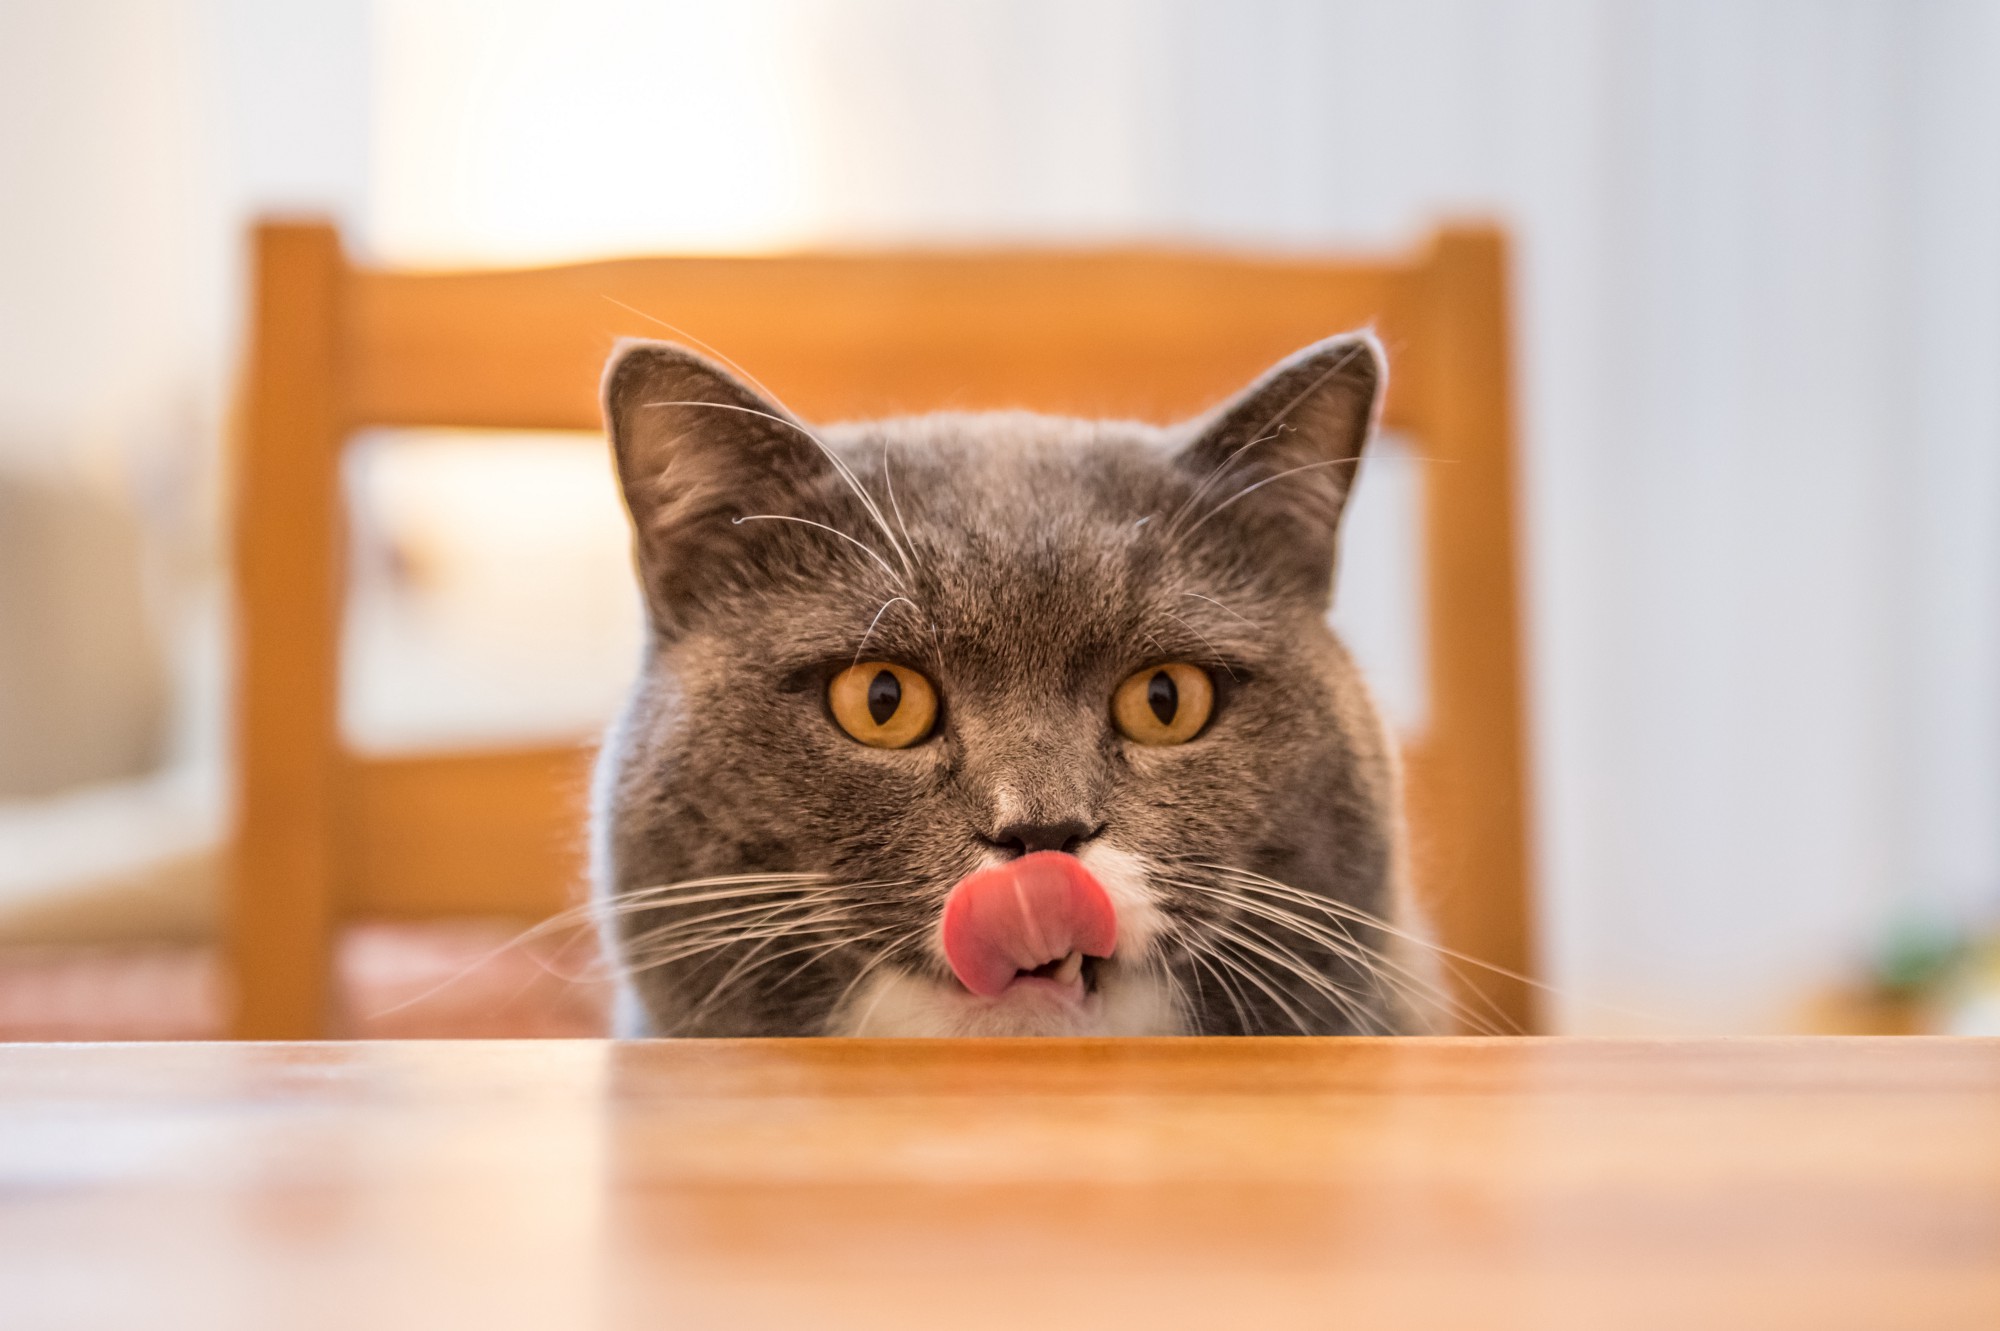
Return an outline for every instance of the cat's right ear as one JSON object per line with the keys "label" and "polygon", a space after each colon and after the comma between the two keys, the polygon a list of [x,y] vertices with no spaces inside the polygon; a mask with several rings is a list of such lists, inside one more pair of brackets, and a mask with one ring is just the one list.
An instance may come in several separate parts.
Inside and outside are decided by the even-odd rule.
{"label": "cat's right ear", "polygon": [[615,347],[602,380],[603,409],[625,503],[632,521],[639,575],[656,630],[670,635],[685,626],[693,612],[737,583],[750,550],[748,530],[735,519],[757,513],[784,512],[826,464],[809,432],[784,407],[709,360],[679,345],[627,338]]}

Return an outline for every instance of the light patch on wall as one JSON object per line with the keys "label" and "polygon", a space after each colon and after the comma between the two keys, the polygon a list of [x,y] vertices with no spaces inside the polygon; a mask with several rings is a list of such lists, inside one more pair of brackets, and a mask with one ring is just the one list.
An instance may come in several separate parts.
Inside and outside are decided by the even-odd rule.
{"label": "light patch on wall", "polygon": [[350,583],[343,641],[342,727],[350,743],[364,750],[395,751],[588,737],[612,716],[638,661],[641,617],[630,561],[630,539],[604,441],[592,435],[385,430],[363,439],[348,453],[346,478],[351,534]]}
{"label": "light patch on wall", "polygon": [[797,243],[810,228],[815,213],[806,190],[803,80],[784,6],[768,0],[715,4],[578,0],[556,7],[528,0],[380,0],[375,9],[374,172],[369,237],[377,256],[403,264],[465,264],[545,261],[622,252],[757,250]]}
{"label": "light patch on wall", "polygon": [[1371,442],[1341,530],[1336,598],[1330,621],[1353,653],[1391,726],[1404,737],[1421,733],[1427,724],[1429,710],[1422,540],[1423,463],[1399,436],[1384,433]]}

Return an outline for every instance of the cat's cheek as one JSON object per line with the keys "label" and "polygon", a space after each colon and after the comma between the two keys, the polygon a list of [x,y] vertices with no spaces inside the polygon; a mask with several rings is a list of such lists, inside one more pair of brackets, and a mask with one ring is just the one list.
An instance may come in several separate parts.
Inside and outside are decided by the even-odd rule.
{"label": "cat's cheek", "polygon": [[1144,856],[1100,839],[1083,846],[1077,857],[1101,884],[1114,905],[1118,923],[1117,956],[1122,965],[1133,966],[1149,957],[1165,924],[1151,880],[1153,864]]}

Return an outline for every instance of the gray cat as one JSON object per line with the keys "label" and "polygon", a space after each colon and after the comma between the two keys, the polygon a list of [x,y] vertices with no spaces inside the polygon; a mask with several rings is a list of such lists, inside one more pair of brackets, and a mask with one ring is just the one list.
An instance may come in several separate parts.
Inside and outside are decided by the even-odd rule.
{"label": "gray cat", "polygon": [[650,631],[641,672],[597,768],[595,844],[597,895],[621,978],[620,1033],[671,1035],[1060,1035],[1393,1033],[1421,1028],[1434,983],[1406,953],[1395,754],[1355,667],[1326,624],[1338,523],[1376,414],[1386,369],[1376,340],[1358,333],[1305,348],[1207,416],[1175,428],[1019,414],[954,414],[810,428],[745,379],[670,343],[625,342],[604,376],[605,414],[634,531]]}

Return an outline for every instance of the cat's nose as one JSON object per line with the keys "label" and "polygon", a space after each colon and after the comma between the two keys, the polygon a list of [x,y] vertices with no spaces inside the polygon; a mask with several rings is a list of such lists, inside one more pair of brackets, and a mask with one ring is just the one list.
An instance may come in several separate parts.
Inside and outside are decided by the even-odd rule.
{"label": "cat's nose", "polygon": [[1073,854],[1085,842],[1100,834],[1104,825],[1093,826],[1079,820],[1055,822],[1016,822],[1001,828],[986,839],[1011,858],[1042,851],[1057,851]]}

